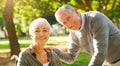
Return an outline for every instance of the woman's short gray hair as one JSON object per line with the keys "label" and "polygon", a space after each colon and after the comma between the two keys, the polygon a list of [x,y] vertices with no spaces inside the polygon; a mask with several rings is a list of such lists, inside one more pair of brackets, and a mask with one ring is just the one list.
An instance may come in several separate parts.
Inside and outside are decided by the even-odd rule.
{"label": "woman's short gray hair", "polygon": [[29,32],[30,34],[36,29],[34,28],[41,27],[46,27],[50,32],[51,28],[51,27],[47,20],[44,18],[38,18],[34,20],[33,20],[29,27]]}
{"label": "woman's short gray hair", "polygon": [[64,5],[62,6],[56,11],[55,16],[57,21],[62,24],[62,23],[59,18],[59,14],[66,11],[70,13],[73,13],[75,9],[75,8],[70,5]]}

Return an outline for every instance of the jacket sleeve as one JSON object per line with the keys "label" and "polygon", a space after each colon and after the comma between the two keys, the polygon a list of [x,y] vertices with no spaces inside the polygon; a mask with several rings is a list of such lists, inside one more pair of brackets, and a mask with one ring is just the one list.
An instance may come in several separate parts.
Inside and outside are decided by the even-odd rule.
{"label": "jacket sleeve", "polygon": [[22,52],[20,52],[17,64],[17,66],[29,66],[25,63],[27,63],[26,60],[26,54],[23,50]]}
{"label": "jacket sleeve", "polygon": [[79,53],[80,49],[78,45],[78,40],[75,33],[71,31],[70,30],[69,39],[70,39],[69,44],[68,50],[69,51],[65,52],[56,48],[54,49],[59,58],[64,62],[69,63],[67,64],[72,64],[75,60]]}
{"label": "jacket sleeve", "polygon": [[104,15],[100,13],[98,13],[94,18],[92,22],[92,31],[91,31],[93,35],[93,39],[94,53],[92,57],[88,66],[102,66],[103,62],[104,62],[105,58],[107,55],[108,47],[108,43],[109,31],[108,22],[106,21],[109,21],[107,17]]}

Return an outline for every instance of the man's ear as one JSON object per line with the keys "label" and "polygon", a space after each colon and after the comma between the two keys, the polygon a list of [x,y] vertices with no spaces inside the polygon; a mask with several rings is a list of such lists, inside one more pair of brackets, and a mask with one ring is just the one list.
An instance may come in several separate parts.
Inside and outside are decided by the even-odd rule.
{"label": "man's ear", "polygon": [[80,14],[79,13],[75,7],[75,10],[74,10],[76,14]]}
{"label": "man's ear", "polygon": [[80,14],[76,8],[74,11],[74,13],[75,15],[80,16]]}

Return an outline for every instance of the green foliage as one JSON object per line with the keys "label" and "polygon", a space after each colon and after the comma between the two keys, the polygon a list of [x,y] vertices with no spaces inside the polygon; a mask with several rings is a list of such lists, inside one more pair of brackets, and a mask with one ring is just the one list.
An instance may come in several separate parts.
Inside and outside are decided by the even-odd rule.
{"label": "green foliage", "polygon": [[5,2],[5,0],[0,0],[0,29],[4,30],[3,29],[3,27],[5,24],[3,17],[3,9],[5,5],[6,0]]}
{"label": "green foliage", "polygon": [[0,26],[3,25],[5,25],[4,19],[2,18],[0,18]]}
{"label": "green foliage", "polygon": [[119,16],[120,12],[120,2],[118,2],[115,9],[109,14],[108,15],[111,19],[116,18],[120,18],[120,14]]}
{"label": "green foliage", "polygon": [[2,18],[0,18],[0,29],[3,30],[5,23],[4,19]]}
{"label": "green foliage", "polygon": [[3,15],[2,12],[5,6],[6,0],[0,0],[0,19]]}
{"label": "green foliage", "polygon": [[[117,15],[118,17],[120,13],[119,10],[120,7],[118,6],[120,3],[119,3],[120,1],[118,0],[15,0],[14,5],[14,22],[16,29],[18,37],[19,36],[23,35],[25,33],[26,33],[25,35],[28,35],[29,24],[36,18],[43,17],[47,18],[49,22],[51,25],[55,23],[57,23],[57,21],[55,19],[54,14],[57,8],[58,8],[64,4],[69,4],[77,8],[80,12],[84,12],[94,10],[100,11],[104,13],[112,19],[117,17]],[[2,12],[6,2],[6,0],[0,0],[1,4],[0,5],[0,17],[2,17]]]}
{"label": "green foliage", "polygon": [[[71,1],[69,0],[64,1],[60,0],[60,1],[59,3],[59,0],[53,1],[55,0],[17,0],[15,1],[14,12],[14,20],[16,27],[17,34],[19,37],[21,33],[28,33],[25,35],[28,35],[29,24],[36,18],[43,17],[47,18],[48,20],[50,24],[52,24],[56,23],[55,16],[54,18],[54,13],[59,6],[60,5],[62,5],[60,2],[64,3],[69,2],[67,1]],[[46,17],[50,17],[48,18]],[[18,28],[19,27],[21,28]]]}

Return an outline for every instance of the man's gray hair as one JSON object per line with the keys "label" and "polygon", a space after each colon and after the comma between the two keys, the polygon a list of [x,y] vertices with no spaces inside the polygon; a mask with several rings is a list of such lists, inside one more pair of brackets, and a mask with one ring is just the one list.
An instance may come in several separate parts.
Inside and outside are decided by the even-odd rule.
{"label": "man's gray hair", "polygon": [[62,24],[62,23],[59,18],[59,14],[66,11],[70,13],[73,13],[75,9],[75,8],[70,5],[64,5],[62,6],[56,11],[55,16],[57,21]]}

